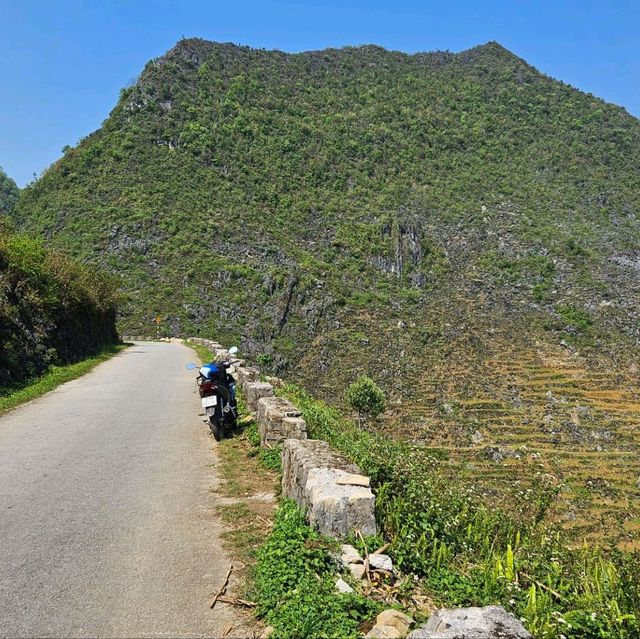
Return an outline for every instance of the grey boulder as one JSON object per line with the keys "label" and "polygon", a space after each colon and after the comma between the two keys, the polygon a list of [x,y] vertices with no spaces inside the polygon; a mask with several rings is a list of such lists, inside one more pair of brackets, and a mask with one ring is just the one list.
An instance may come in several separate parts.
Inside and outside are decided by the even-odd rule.
{"label": "grey boulder", "polygon": [[438,610],[431,616],[426,624],[409,634],[408,639],[533,639],[531,634],[523,627],[522,623],[500,606],[488,606]]}

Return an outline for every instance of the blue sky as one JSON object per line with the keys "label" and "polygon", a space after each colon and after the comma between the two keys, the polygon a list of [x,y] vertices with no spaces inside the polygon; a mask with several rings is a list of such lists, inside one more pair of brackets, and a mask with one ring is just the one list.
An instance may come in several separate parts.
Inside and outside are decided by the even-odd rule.
{"label": "blue sky", "polygon": [[99,127],[117,101],[119,90],[137,76],[149,59],[159,56],[174,45],[181,35],[289,51],[371,43],[407,52],[441,50],[459,51],[494,39],[547,74],[620,105],[640,117],[640,4],[637,0],[529,2],[493,0],[476,1],[386,0],[317,0],[278,2],[259,0],[224,2],[195,0],[0,0],[0,164],[22,187],[60,156],[63,145],[73,145],[82,137]]}

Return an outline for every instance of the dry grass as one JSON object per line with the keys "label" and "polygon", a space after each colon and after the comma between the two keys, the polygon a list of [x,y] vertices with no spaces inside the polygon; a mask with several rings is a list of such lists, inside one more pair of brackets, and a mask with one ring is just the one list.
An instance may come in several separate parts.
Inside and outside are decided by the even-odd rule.
{"label": "dry grass", "polygon": [[[411,401],[401,405],[381,427],[389,435],[413,440],[438,449],[448,455],[452,475],[484,488],[489,499],[499,500],[500,496],[527,484],[538,474],[552,475],[563,487],[550,513],[577,542],[582,540],[615,542],[623,548],[640,548],[640,488],[640,388],[637,377],[625,371],[596,370],[578,355],[560,347],[554,349],[538,345],[535,349],[515,351],[496,345],[495,351],[502,355],[487,358],[479,369],[465,369],[465,359],[429,362],[421,371],[409,371],[407,380],[411,389]],[[492,461],[485,453],[485,447],[497,447],[505,456],[501,462]]]}
{"label": "dry grass", "polygon": [[278,479],[277,474],[266,469],[261,465],[257,457],[251,455],[253,445],[243,433],[235,437],[223,440],[218,447],[218,452],[220,461],[218,469],[223,482],[219,492],[220,497],[218,509],[225,526],[225,531],[222,536],[223,544],[239,567],[238,572],[242,577],[247,577],[247,571],[255,562],[255,551],[263,543],[271,527],[276,504],[275,497]]}

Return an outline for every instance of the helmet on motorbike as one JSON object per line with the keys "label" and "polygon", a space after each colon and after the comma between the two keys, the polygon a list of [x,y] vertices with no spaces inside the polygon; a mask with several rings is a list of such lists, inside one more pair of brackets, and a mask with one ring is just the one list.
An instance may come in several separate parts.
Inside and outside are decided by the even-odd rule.
{"label": "helmet on motorbike", "polygon": [[208,379],[210,379],[218,372],[218,368],[215,364],[211,363],[205,365],[201,367],[199,371],[202,376]]}

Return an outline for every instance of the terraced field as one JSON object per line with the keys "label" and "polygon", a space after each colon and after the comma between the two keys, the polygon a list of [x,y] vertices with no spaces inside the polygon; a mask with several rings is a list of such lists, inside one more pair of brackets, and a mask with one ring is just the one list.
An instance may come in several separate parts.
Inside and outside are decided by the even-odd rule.
{"label": "terraced field", "polygon": [[640,386],[635,368],[622,372],[592,370],[575,352],[559,347],[555,350],[537,347],[525,352],[503,353],[500,357],[487,359],[475,372],[448,362],[431,366],[425,375],[414,374],[409,382],[414,389],[409,415],[385,426],[390,432],[439,449],[450,462],[450,472],[483,489],[488,499],[503,500],[515,490],[525,502],[532,483],[543,481],[561,486],[559,494],[550,511],[550,516],[558,520],[577,543],[585,539],[612,542],[627,548],[640,546]]}

